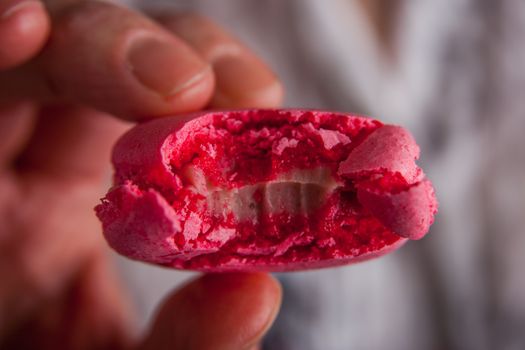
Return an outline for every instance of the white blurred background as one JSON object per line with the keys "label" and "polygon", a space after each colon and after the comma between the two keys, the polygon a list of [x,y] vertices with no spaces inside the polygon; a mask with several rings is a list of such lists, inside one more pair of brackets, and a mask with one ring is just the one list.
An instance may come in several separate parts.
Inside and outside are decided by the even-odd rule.
{"label": "white blurred background", "polygon": [[[154,1],[134,1],[137,7],[194,11],[208,16],[227,28],[269,63],[285,85],[287,107],[307,107],[367,114],[389,123],[400,124],[411,130],[422,148],[421,165],[435,185],[441,211],[430,233],[423,241],[412,242],[393,254],[371,262],[334,269],[278,275],[284,286],[283,309],[265,344],[266,349],[477,349],[525,349],[525,161],[525,2],[518,0],[234,0]],[[193,274],[158,268],[116,257],[144,325],[161,298]]]}

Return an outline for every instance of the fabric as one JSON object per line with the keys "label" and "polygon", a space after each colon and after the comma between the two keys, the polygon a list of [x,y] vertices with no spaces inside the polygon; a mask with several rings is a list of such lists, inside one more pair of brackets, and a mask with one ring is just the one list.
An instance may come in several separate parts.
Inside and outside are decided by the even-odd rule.
{"label": "fabric", "polygon": [[[395,253],[371,262],[340,268],[278,275],[284,286],[283,308],[264,345],[268,349],[401,349],[523,349],[525,345],[525,159],[525,66],[525,2],[517,0],[403,0],[391,34],[392,48],[389,52],[382,46],[359,2],[350,0],[247,0],[149,1],[147,6],[170,6],[175,9],[191,9],[210,16],[237,35],[273,67],[284,83],[287,94],[286,106],[339,110],[368,114],[389,123],[400,124],[412,130],[422,150],[421,164],[436,187],[441,210],[430,233],[424,240],[410,243]],[[146,319],[161,295],[173,286],[173,281],[190,275],[122,261],[121,266]]]}

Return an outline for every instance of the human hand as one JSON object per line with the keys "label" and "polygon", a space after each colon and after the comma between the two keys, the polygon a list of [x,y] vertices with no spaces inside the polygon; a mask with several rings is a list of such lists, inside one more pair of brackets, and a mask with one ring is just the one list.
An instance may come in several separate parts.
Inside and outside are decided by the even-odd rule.
{"label": "human hand", "polygon": [[109,151],[116,138],[129,126],[120,120],[136,121],[206,108],[276,107],[282,99],[282,88],[271,72],[252,54],[218,27],[201,17],[164,15],[158,22],[124,8],[105,3],[61,0],[41,2],[36,1],[0,0],[0,344],[0,348],[33,349],[236,349],[254,345],[274,319],[280,300],[280,289],[275,280],[264,274],[232,274],[204,276],[175,293],[165,301],[151,331],[143,341],[134,339],[131,325],[132,313],[105,252],[106,247],[92,209],[107,184]]}

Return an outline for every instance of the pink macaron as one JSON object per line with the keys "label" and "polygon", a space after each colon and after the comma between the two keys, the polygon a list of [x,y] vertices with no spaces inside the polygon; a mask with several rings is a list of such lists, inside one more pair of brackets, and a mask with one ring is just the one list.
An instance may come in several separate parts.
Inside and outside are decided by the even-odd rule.
{"label": "pink macaron", "polygon": [[301,110],[245,110],[241,111],[212,111],[184,117],[176,116],[151,121],[133,128],[120,139],[114,148],[112,160],[115,170],[114,185],[96,209],[108,243],[118,252],[130,258],[176,268],[215,272],[224,271],[280,271],[327,267],[357,262],[382,255],[400,246],[409,239],[420,239],[427,233],[437,211],[437,203],[432,185],[415,162],[419,155],[419,149],[412,136],[400,126],[385,125],[374,119],[342,113]]}

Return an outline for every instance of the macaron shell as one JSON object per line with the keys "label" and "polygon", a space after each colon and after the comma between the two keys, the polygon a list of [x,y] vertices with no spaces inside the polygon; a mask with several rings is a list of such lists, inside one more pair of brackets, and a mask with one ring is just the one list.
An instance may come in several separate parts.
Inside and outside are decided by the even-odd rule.
{"label": "macaron shell", "polygon": [[179,269],[188,269],[208,273],[216,273],[242,271],[243,272],[257,272],[261,271],[272,272],[285,272],[335,267],[363,262],[383,256],[398,249],[408,242],[408,239],[403,238],[398,240],[394,244],[388,245],[378,250],[356,256],[340,256],[327,259],[319,259],[315,258],[273,263],[260,259],[260,261],[247,263],[245,258],[235,256],[221,262],[221,264],[196,263],[189,268],[185,260],[179,260],[166,265],[167,267],[171,267]]}
{"label": "macaron shell", "polygon": [[434,215],[437,210],[437,204],[434,191],[431,182],[427,180],[424,180],[403,191],[396,193],[373,192],[368,189],[359,188],[357,194],[359,202],[387,227],[400,236],[413,240],[421,239],[428,231],[434,220]]}
{"label": "macaron shell", "polygon": [[132,180],[137,182],[164,183],[169,186],[175,185],[176,178],[169,168],[169,160],[167,159],[173,147],[170,143],[173,137],[174,133],[182,127],[184,123],[198,116],[198,114],[191,114],[189,115],[163,118],[137,125],[122,136],[117,142],[112,153],[112,162],[115,169],[115,183],[121,183],[127,180]]}
{"label": "macaron shell", "polygon": [[386,171],[393,172],[399,172],[406,180],[409,184],[415,181],[421,176],[421,171],[417,166],[415,162],[419,157],[420,150],[411,134],[406,130],[398,126],[390,125],[385,125],[373,132],[359,145],[353,150],[345,161],[340,164],[339,174],[354,177],[369,173],[378,173]]}
{"label": "macaron shell", "polygon": [[127,183],[112,189],[106,197],[102,205],[96,206],[96,213],[102,220],[105,237],[111,247],[121,254],[134,259],[151,261],[157,263],[168,263],[178,251],[172,236],[181,231],[181,223],[173,209],[160,194],[153,190],[142,191],[137,186]]}

